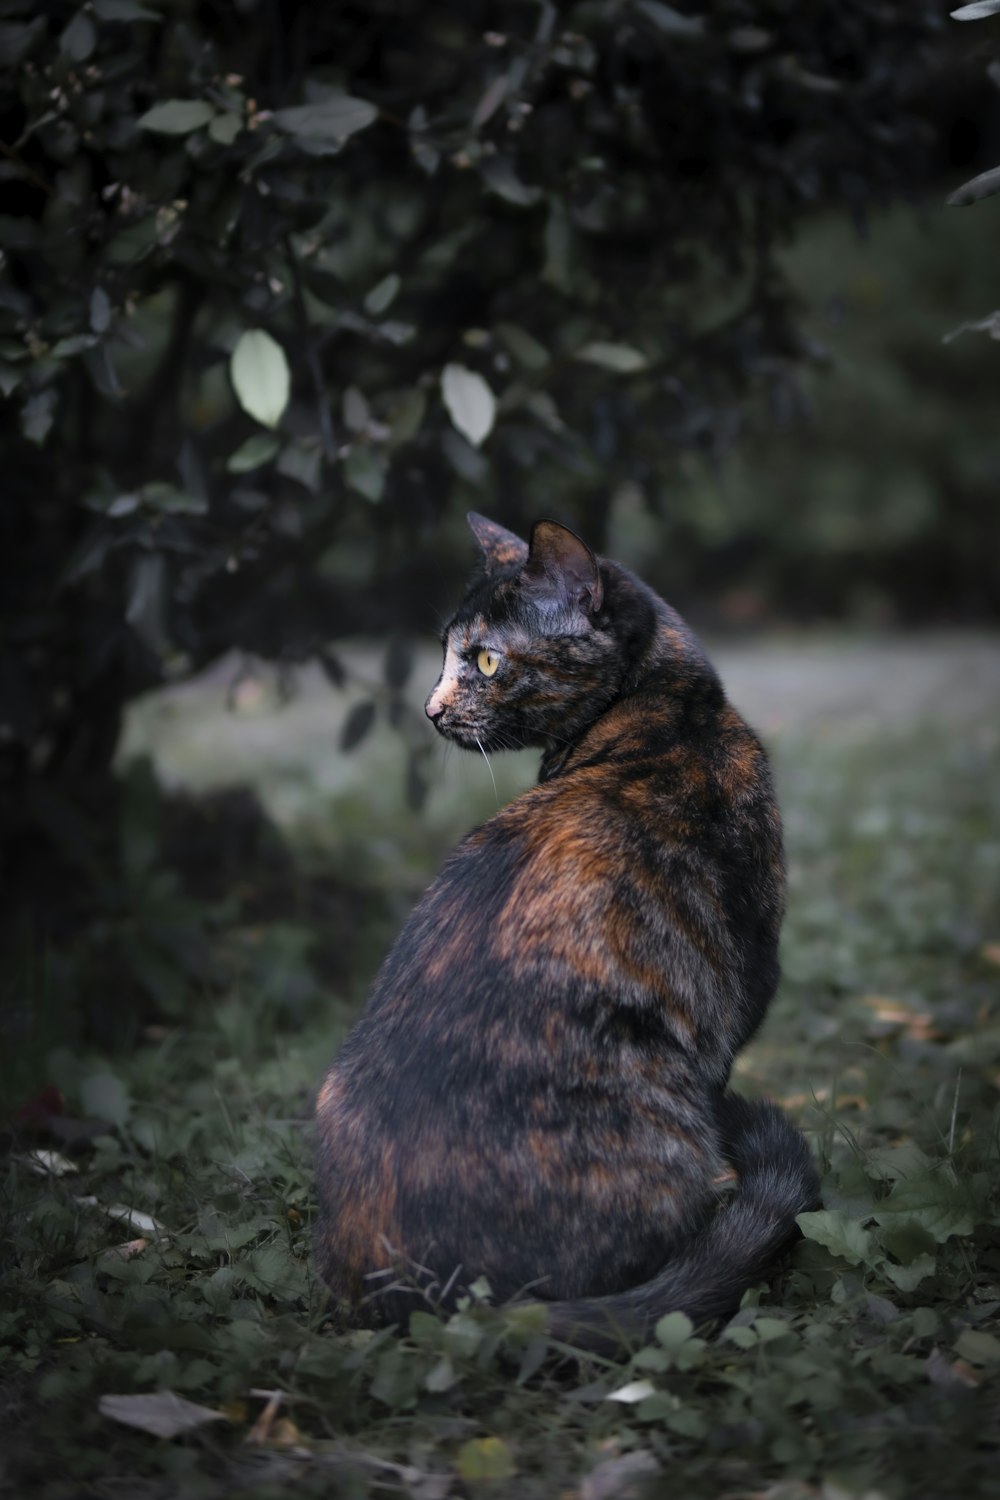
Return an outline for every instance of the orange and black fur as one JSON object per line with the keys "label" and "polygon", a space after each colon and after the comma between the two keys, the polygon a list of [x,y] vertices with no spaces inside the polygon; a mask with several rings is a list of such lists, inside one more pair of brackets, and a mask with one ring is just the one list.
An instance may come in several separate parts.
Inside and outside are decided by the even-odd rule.
{"label": "orange and black fur", "polygon": [[682,1309],[697,1323],[731,1312],[794,1232],[794,1216],[817,1205],[817,1181],[805,1142],[777,1108],[726,1092],[733,1059],[758,1027],[777,983],[784,880],[781,827],[764,750],[727,699],[697,640],[676,613],[622,566],[596,557],[571,531],[551,521],[536,524],[529,545],[490,521],[470,516],[485,564],[445,632],[445,664],[426,711],[443,736],[471,749],[542,748],[540,781],[463,840],[419,903],[381,969],[365,1011],[325,1077],[317,1104],[320,1268],[338,1299],[370,1320],[403,1320],[420,1295],[395,1276],[402,1265],[447,1302],[484,1274],[497,1301],[525,1295],[548,1304],[549,1331],[598,1349],[641,1338],[664,1312]]}

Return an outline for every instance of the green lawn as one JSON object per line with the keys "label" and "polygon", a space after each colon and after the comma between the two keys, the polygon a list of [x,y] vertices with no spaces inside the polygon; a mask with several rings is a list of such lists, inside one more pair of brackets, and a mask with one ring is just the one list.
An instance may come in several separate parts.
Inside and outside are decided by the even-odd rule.
{"label": "green lawn", "polygon": [[[225,985],[205,986],[122,1049],[85,1057],[59,1042],[60,1011],[40,963],[23,1056],[4,1064],[18,1103],[48,1083],[62,1088],[70,1117],[107,1121],[104,1132],[74,1144],[20,1131],[5,1167],[0,1240],[9,1246],[0,1297],[0,1491],[43,1498],[339,1495],[604,1497],[648,1494],[782,1500],[995,1495],[1000,1464],[1000,1242],[996,1195],[1000,1128],[1000,726],[987,703],[957,719],[936,715],[884,724],[821,715],[773,735],[791,862],[782,987],[765,1030],[738,1066],[738,1087],[781,1097],[809,1135],[826,1170],[824,1213],[813,1217],[783,1279],[753,1295],[721,1336],[701,1337],[677,1314],[662,1321],[656,1342],[619,1367],[550,1351],[531,1317],[473,1305],[445,1322],[418,1313],[407,1331],[337,1335],[310,1265],[309,1094],[356,1007],[391,931],[457,827],[490,809],[494,791],[480,775],[478,799],[423,820],[404,811],[384,766],[364,799],[357,777],[347,800],[329,787],[293,807],[287,827],[303,892],[320,869],[371,891],[342,921],[353,933],[348,963],[312,941],[313,907],[273,921],[252,912],[252,882],[212,908],[207,933],[224,958]],[[117,1421],[101,1398],[170,1392],[223,1415],[181,1436],[160,1438]],[[37,1149],[57,1150],[74,1171],[46,1175]]]}

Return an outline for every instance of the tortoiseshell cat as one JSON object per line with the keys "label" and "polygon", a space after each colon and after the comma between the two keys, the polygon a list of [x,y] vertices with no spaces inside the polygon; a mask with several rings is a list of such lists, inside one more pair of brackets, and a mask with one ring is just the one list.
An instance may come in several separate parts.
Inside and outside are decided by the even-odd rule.
{"label": "tortoiseshell cat", "polygon": [[469,516],[486,563],[446,630],[444,668],[425,710],[443,736],[469,749],[542,748],[540,781],[462,841],[412,914],[381,969],[365,1011],[326,1075],[317,1103],[321,1270],[336,1296],[370,1320],[403,1320],[420,1297],[394,1277],[406,1265],[448,1301],[482,1274],[499,1301],[522,1295],[547,1303],[549,1332],[597,1349],[641,1338],[666,1311],[683,1309],[697,1324],[732,1310],[794,1232],[795,1215],[817,1204],[817,1181],[805,1141],[776,1107],[726,1092],[733,1058],[759,1025],[777,982],[784,878],[780,823],[764,750],[727,698],[699,643],[677,614],[623,567],[595,556],[573,532],[549,520],[534,525],[529,546],[493,522]]}

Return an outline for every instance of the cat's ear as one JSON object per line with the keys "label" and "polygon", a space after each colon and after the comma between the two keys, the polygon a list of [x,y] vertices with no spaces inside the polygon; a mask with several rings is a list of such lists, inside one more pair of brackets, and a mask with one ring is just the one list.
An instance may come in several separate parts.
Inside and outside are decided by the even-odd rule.
{"label": "cat's ear", "polygon": [[509,530],[471,510],[467,516],[468,523],[482,550],[487,571],[523,564],[527,560],[529,550],[526,543]]}
{"label": "cat's ear", "polygon": [[527,563],[524,576],[534,597],[559,606],[582,609],[586,613],[595,614],[599,612],[603,599],[603,587],[596,558],[587,545],[572,531],[556,522],[544,520],[536,523],[532,529]]}

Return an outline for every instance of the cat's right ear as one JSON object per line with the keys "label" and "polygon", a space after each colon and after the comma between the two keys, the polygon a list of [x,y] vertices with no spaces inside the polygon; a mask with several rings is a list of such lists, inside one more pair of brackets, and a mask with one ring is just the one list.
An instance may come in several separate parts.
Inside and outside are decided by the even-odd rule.
{"label": "cat's right ear", "polygon": [[486,568],[488,572],[513,566],[522,566],[528,558],[528,545],[512,532],[477,513],[470,511],[467,516],[468,523],[482,550]]}
{"label": "cat's right ear", "polygon": [[581,609],[588,615],[598,614],[603,604],[603,585],[597,560],[589,547],[573,531],[557,522],[541,519],[532,528],[528,562],[524,574],[525,585],[540,603],[571,609]]}

